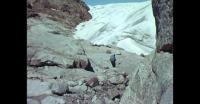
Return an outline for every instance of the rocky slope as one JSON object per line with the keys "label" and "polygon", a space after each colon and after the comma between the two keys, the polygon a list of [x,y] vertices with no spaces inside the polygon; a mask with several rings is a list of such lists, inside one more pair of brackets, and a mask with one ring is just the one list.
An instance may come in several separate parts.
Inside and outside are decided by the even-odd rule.
{"label": "rocky slope", "polygon": [[40,13],[48,15],[50,18],[64,23],[71,27],[71,26],[74,27],[81,22],[91,19],[91,15],[87,12],[89,9],[89,7],[81,0],[27,0],[27,17],[36,17],[40,15]]}
{"label": "rocky slope", "polygon": [[[90,19],[81,19],[80,17],[74,18],[75,23],[66,24],[63,20],[67,21],[71,19],[71,15],[66,15],[66,18],[61,18],[56,14],[51,14],[51,12],[47,12],[50,8],[46,11],[41,11],[36,9],[28,10],[27,15],[32,14],[38,14],[35,16],[27,16],[27,27],[28,25],[27,34],[27,103],[30,104],[172,104],[173,86],[173,54],[165,52],[153,53],[147,56],[144,55],[140,56],[136,54],[130,53],[116,47],[100,45],[94,45],[87,41],[73,38],[74,33],[72,28],[79,22]],[[65,1],[69,4],[75,4],[82,5],[82,1],[78,3],[79,0],[55,0],[57,5],[61,2]],[[109,60],[110,56],[115,53],[116,55],[116,67],[113,68]],[[35,4],[44,6],[41,1],[49,2],[53,2],[53,0],[35,0]],[[83,9],[87,10],[87,7],[79,8],[73,6],[73,10],[81,11]],[[82,14],[89,14],[85,11],[83,12],[76,12]],[[34,1],[32,5],[33,7]]]}
{"label": "rocky slope", "polygon": [[[123,50],[113,47],[101,46],[97,46],[83,40],[76,40],[72,37],[73,33],[69,30],[64,28],[58,27],[62,24],[41,16],[40,19],[30,18],[28,20],[28,24],[30,25],[30,29],[27,32],[27,73],[28,82],[27,87],[28,99],[28,103],[39,102],[43,104],[56,104],[54,102],[69,102],[73,104],[78,104],[78,102],[83,102],[83,104],[96,104],[106,102],[106,104],[110,104],[109,102],[114,104],[119,103],[121,97],[125,89],[128,84],[128,79],[129,73],[134,71],[139,63],[146,59],[135,54],[128,53]],[[117,62],[116,64],[116,68],[113,68],[108,58],[114,53],[116,53]],[[64,33],[63,31],[67,32],[68,34]],[[51,99],[53,103],[50,103]],[[49,101],[44,99],[49,99]]]}

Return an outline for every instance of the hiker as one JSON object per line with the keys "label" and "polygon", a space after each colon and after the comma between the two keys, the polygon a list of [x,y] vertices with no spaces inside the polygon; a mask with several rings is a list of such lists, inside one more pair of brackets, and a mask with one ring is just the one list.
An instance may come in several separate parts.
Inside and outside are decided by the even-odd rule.
{"label": "hiker", "polygon": [[116,59],[115,54],[114,54],[110,56],[110,60],[113,67],[117,66],[116,65]]}

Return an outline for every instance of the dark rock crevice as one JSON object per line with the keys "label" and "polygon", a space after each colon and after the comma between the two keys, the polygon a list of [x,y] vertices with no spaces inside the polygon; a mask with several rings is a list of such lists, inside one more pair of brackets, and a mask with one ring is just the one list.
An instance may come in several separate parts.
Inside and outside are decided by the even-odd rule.
{"label": "dark rock crevice", "polygon": [[77,59],[79,60],[74,60],[72,64],[73,65],[69,65],[66,67],[71,69],[74,68],[81,68],[88,71],[94,72],[94,71],[89,59],[86,60],[88,61],[86,61],[82,59]]}
{"label": "dark rock crevice", "polygon": [[35,59],[37,60],[29,60],[27,64],[28,66],[33,67],[38,67],[51,66],[55,66],[63,68],[64,66],[63,65],[50,60],[47,60],[43,62],[39,59]]}

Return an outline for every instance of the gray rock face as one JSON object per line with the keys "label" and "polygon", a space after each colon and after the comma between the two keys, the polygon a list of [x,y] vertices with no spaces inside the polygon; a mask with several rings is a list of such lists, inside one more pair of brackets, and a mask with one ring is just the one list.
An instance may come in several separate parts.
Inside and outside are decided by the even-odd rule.
{"label": "gray rock face", "polygon": [[97,96],[94,96],[92,99],[92,104],[104,104],[105,103],[102,98],[97,98]]}
{"label": "gray rock face", "polygon": [[106,97],[101,96],[97,96],[95,95],[92,99],[92,104],[115,104],[115,102],[111,100]]}
{"label": "gray rock face", "polygon": [[173,55],[168,53],[156,53],[153,60],[152,61],[152,69],[157,78],[159,83],[162,84],[167,83],[171,84],[173,79]]}
{"label": "gray rock face", "polygon": [[[160,51],[166,51],[171,52],[173,48],[173,0],[152,0],[153,13],[155,18],[156,24],[157,35],[156,36],[156,45],[158,53]],[[166,45],[170,45],[171,46],[166,46]],[[165,49],[168,48],[170,49]]]}
{"label": "gray rock face", "polygon": [[32,99],[27,99],[27,104],[40,104],[40,102],[36,100]]}
{"label": "gray rock face", "polygon": [[137,71],[132,73],[130,79],[129,84],[124,93],[120,102],[120,104],[161,104],[161,102],[167,104],[172,102],[173,101],[172,97],[173,73],[173,59],[172,54],[166,53],[156,53],[151,64],[151,62],[145,62],[140,64],[137,69],[139,69]]}
{"label": "gray rock face", "polygon": [[156,78],[151,70],[151,68],[150,63],[146,62],[149,64],[143,63],[138,66],[138,68],[137,72],[132,73],[130,79],[129,84],[124,93],[121,99],[120,104],[158,104],[156,103],[157,87],[158,85],[156,81]]}
{"label": "gray rock face", "polygon": [[[154,73],[156,77],[157,81],[157,82],[159,85],[158,90],[157,88],[158,93],[158,97],[159,96],[157,100],[159,101],[157,102],[160,102],[163,96],[167,96],[168,96],[168,93],[172,93],[172,91],[170,91],[165,95],[165,94],[168,89],[171,90],[172,90],[173,82],[173,55],[168,53],[156,53],[153,60],[152,61],[152,70]],[[167,101],[167,102],[166,101],[165,99],[165,103],[172,103],[171,102],[173,101],[173,94],[170,98],[169,96]]]}
{"label": "gray rock face", "polygon": [[90,77],[95,75],[93,72],[87,71],[83,69],[74,69],[70,70],[66,70],[68,71],[64,74],[63,78],[65,79],[72,80],[82,80],[90,78]]}
{"label": "gray rock face", "polygon": [[68,86],[73,87],[78,85],[78,83],[73,81],[69,81],[67,82]]}
{"label": "gray rock face", "polygon": [[171,86],[167,88],[166,92],[163,94],[161,99],[160,104],[173,104],[173,85],[171,85]]}
{"label": "gray rock face", "polygon": [[73,93],[80,94],[86,92],[87,88],[87,86],[83,85],[79,85],[81,86],[69,87],[69,91]]}
{"label": "gray rock face", "polygon": [[44,67],[44,69],[37,71],[40,73],[53,77],[59,78],[64,75],[65,69],[53,66],[49,67],[51,66],[48,66]]}
{"label": "gray rock face", "polygon": [[116,61],[116,70],[122,72],[126,72],[129,76],[132,72],[136,71],[137,67],[141,62],[142,60],[143,62],[144,58],[139,56],[135,54],[127,54],[125,55],[116,55],[117,60]]}
{"label": "gray rock face", "polygon": [[65,103],[64,99],[60,98],[61,97],[48,96],[42,100],[41,103],[42,104],[65,104]]}
{"label": "gray rock face", "polygon": [[46,82],[42,82],[39,80],[27,80],[27,96],[38,96],[44,94],[51,94],[50,85],[50,83]]}
{"label": "gray rock face", "polygon": [[91,104],[91,100],[93,96],[88,94],[66,94],[64,97],[64,98],[67,103],[68,104]]}

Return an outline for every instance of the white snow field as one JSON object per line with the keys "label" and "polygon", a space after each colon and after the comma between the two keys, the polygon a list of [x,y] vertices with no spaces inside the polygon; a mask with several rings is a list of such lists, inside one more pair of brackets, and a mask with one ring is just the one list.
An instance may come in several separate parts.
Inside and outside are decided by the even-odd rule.
{"label": "white snow field", "polygon": [[88,21],[79,24],[76,28],[74,38],[79,39],[83,39],[88,40],[93,43],[96,44],[107,45],[111,45],[119,47],[129,52],[135,53],[139,55],[142,54],[146,55],[151,53],[155,48],[156,38],[155,40],[156,31],[155,20],[153,14],[151,2],[151,0],[149,1],[140,2],[122,3],[118,3],[103,5],[89,6],[90,8],[90,12],[92,16],[92,19]]}

